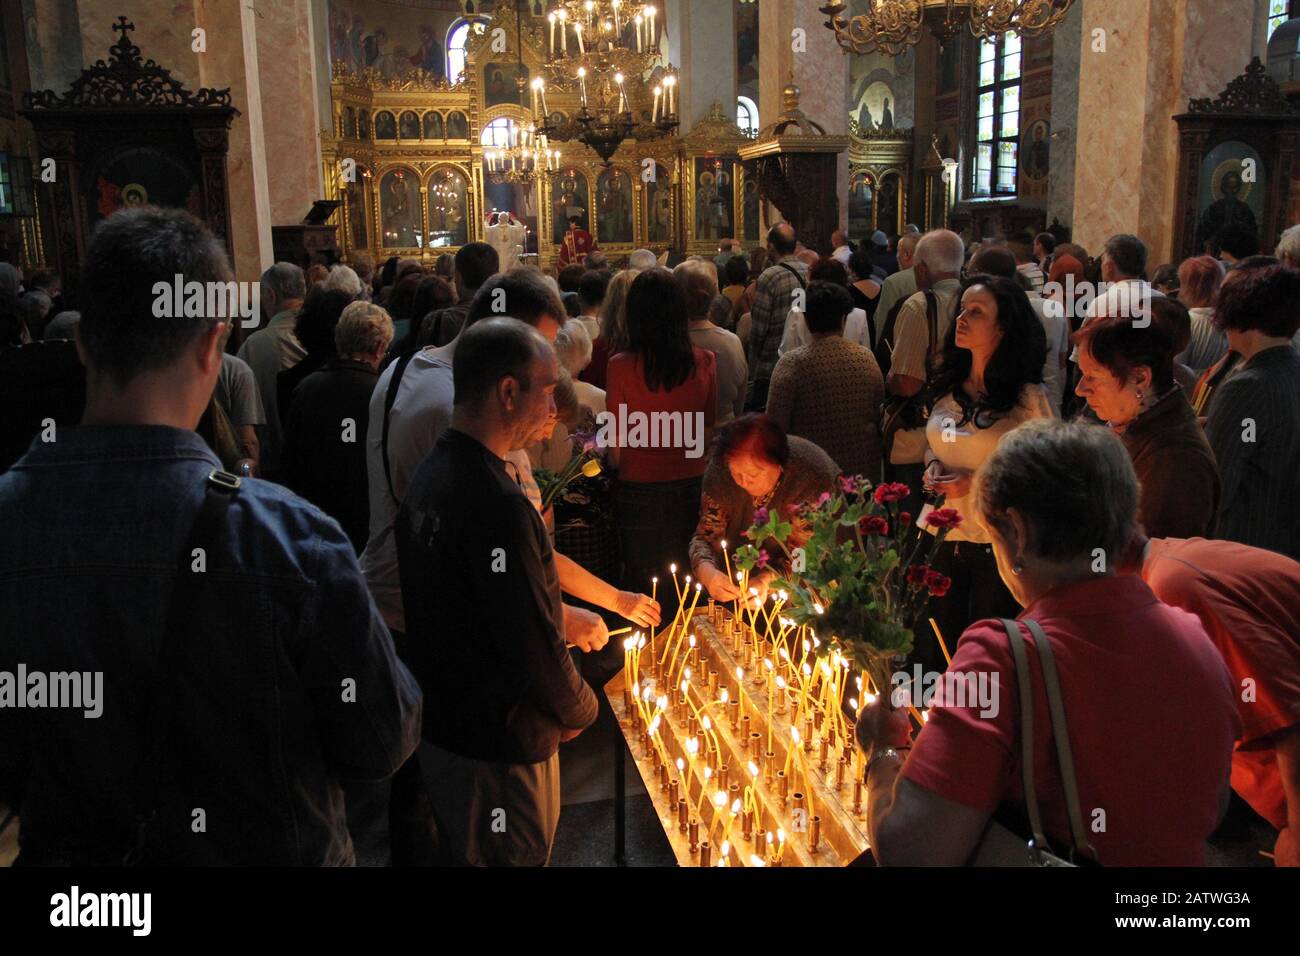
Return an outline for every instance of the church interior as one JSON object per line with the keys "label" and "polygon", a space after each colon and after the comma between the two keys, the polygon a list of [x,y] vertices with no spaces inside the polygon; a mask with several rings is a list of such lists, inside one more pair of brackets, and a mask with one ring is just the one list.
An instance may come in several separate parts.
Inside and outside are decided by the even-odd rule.
{"label": "church interior", "polygon": [[[159,864],[805,867],[979,864],[1005,834],[1015,866],[1300,866],[1300,383],[1300,299],[1284,290],[1300,268],[1300,0],[6,0],[0,7],[0,555],[0,866]],[[171,583],[172,552],[211,524],[198,487],[164,482],[187,460],[230,494],[221,527],[248,540],[202,548],[220,583]],[[38,668],[103,674],[105,721],[71,720],[32,689]],[[158,323],[212,321],[214,286],[225,323],[209,357]],[[500,371],[545,338],[551,411],[535,412],[536,374]],[[992,669],[1003,679],[1002,717],[953,703]],[[232,627],[261,650],[166,649],[176,634],[225,636]],[[148,340],[130,331],[146,276],[162,283]],[[82,749],[139,756],[141,769],[64,756]],[[199,674],[242,683],[228,714]],[[1145,320],[1116,318],[1116,289],[1140,296]],[[147,824],[133,793],[143,776],[157,785]],[[259,821],[227,840],[226,811]],[[180,594],[202,619],[175,630]],[[316,699],[342,682],[345,712]],[[168,741],[143,744],[139,728],[166,726]],[[661,447],[652,423],[683,415]],[[624,418],[652,421],[646,449]],[[153,683],[174,685],[140,716]]]}

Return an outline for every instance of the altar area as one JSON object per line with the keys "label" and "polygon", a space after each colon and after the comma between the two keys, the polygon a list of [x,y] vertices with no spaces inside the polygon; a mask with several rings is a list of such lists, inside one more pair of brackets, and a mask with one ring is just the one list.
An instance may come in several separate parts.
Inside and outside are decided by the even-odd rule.
{"label": "altar area", "polygon": [[[604,164],[596,152],[576,140],[549,142],[559,155],[552,167],[524,179],[493,157],[525,134],[536,117],[533,81],[543,75],[548,54],[544,20],[505,18],[468,40],[466,71],[455,84],[419,68],[391,77],[369,68],[357,73],[341,62],[334,64],[331,88],[333,130],[322,136],[322,162],[328,198],[340,200],[338,244],[345,259],[361,251],[380,261],[392,256],[410,256],[428,262],[471,241],[486,241],[492,213],[510,213],[527,228],[525,255],[545,269],[554,265],[571,215],[614,261],[638,248],[713,254],[724,237],[758,245],[762,230],[758,184],[747,178],[738,150],[752,140],[735,124],[734,111],[718,105],[686,134],[649,135],[658,106],[650,90],[663,72],[658,66],[644,84],[628,83],[628,106],[639,125]],[[581,108],[579,90],[546,87],[546,123],[563,126]]]}

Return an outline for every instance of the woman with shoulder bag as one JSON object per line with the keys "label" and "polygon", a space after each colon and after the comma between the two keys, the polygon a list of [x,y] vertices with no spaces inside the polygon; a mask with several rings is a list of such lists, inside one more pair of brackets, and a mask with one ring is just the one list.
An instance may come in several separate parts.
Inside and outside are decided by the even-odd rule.
{"label": "woman with shoulder bag", "polygon": [[[989,528],[1000,574],[1024,610],[1016,621],[979,621],[964,632],[914,745],[905,711],[874,703],[863,712],[857,735],[867,753],[868,831],[877,862],[890,865],[1048,864],[1035,850],[1113,866],[1203,866],[1207,841],[1227,805],[1233,744],[1239,729],[1233,679],[1198,619],[1162,604],[1138,576],[1115,574],[1136,526],[1137,483],[1128,454],[1117,437],[1094,425],[1039,420],[1019,428],[999,445],[977,475],[974,500],[979,519]],[[1018,841],[1022,856],[994,852]],[[1017,629],[1024,637],[1019,650],[1010,636]],[[1106,558],[1099,572],[1096,551]]]}

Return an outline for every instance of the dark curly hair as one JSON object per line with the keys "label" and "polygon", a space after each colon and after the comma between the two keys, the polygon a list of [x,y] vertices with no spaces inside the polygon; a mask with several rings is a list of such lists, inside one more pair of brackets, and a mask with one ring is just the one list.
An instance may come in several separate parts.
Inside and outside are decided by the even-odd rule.
{"label": "dark curly hair", "polygon": [[1300,272],[1277,264],[1266,264],[1256,267],[1247,260],[1230,273],[1219,289],[1214,316],[1215,325],[1224,330],[1248,331],[1256,328],[1269,337],[1291,337],[1300,327]]}
{"label": "dark curly hair", "polygon": [[976,273],[962,283],[961,295],[974,286],[982,286],[993,296],[997,307],[997,324],[1003,335],[985,371],[985,390],[973,401],[962,388],[972,368],[972,352],[955,344],[957,321],[953,321],[944,338],[941,354],[931,375],[927,397],[931,404],[951,393],[964,414],[959,425],[974,421],[977,427],[989,427],[995,417],[1008,413],[1018,404],[1025,384],[1042,384],[1042,370],[1047,354],[1046,334],[1023,289],[1013,279]]}

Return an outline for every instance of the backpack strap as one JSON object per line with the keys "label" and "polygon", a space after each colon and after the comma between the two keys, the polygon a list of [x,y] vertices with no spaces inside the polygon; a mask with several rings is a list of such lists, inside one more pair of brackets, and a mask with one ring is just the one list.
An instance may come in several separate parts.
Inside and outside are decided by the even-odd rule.
{"label": "backpack strap", "polygon": [[147,731],[150,740],[144,767],[138,778],[139,787],[134,802],[134,842],[123,857],[123,865],[138,865],[144,860],[160,800],[162,767],[165,761],[165,744],[171,722],[165,705],[174,689],[174,679],[183,655],[185,633],[192,619],[202,586],[204,570],[194,570],[195,550],[201,549],[205,561],[221,538],[221,527],[230,503],[241,487],[242,480],[239,476],[214,468],[204,481],[204,498],[193,520],[178,561],[175,582],[167,609],[153,684],[153,692],[147,708]]}
{"label": "backpack strap", "polygon": [[418,350],[403,355],[397,362],[385,396],[385,401],[381,440],[381,455],[389,491],[395,503],[400,505],[400,501],[395,492],[392,480],[390,459],[388,451],[388,443],[390,430],[391,414],[404,372]]}

